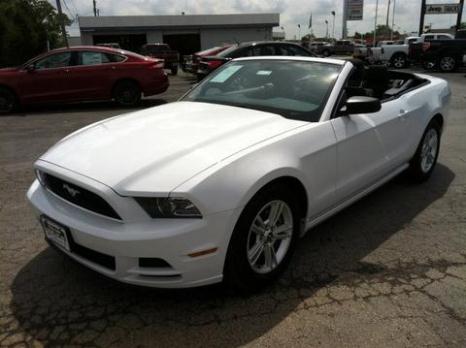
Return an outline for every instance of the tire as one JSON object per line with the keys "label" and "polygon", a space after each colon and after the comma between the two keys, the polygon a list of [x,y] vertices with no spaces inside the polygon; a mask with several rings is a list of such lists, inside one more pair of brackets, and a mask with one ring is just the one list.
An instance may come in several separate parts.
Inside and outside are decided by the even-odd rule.
{"label": "tire", "polygon": [[437,121],[432,120],[427,127],[423,135],[414,157],[411,159],[407,173],[412,182],[421,183],[427,180],[431,175],[435,167],[439,155],[441,134],[441,127]]}
{"label": "tire", "polygon": [[173,75],[177,75],[178,71],[178,66],[172,66],[171,69],[171,74]]}
{"label": "tire", "polygon": [[[277,278],[287,267],[296,246],[296,241],[299,235],[300,215],[298,202],[292,192],[281,186],[272,186],[261,191],[253,197],[244,209],[236,225],[231,238],[224,267],[224,282],[229,288],[242,293],[251,293],[261,289]],[[281,208],[277,221],[271,229],[268,225],[272,208]],[[261,226],[258,221],[266,224]],[[280,233],[280,228],[285,230]],[[258,227],[253,228],[253,224]],[[261,221],[258,216],[262,217]]]}
{"label": "tire", "polygon": [[141,91],[139,85],[133,81],[127,80],[118,82],[114,88],[113,93],[114,98],[117,103],[122,106],[129,107],[138,105],[141,99]]}
{"label": "tire", "polygon": [[435,67],[436,66],[435,62],[426,60],[422,62],[422,65],[425,70],[433,70]]}
{"label": "tire", "polygon": [[331,54],[329,50],[324,50],[322,53],[323,56],[325,57],[329,57]]}
{"label": "tire", "polygon": [[397,54],[393,55],[390,61],[390,63],[394,68],[399,69],[406,68],[408,64],[408,60],[406,55],[402,53],[395,53]]}
{"label": "tire", "polygon": [[4,114],[8,114],[15,111],[18,107],[18,101],[16,96],[14,92],[13,92],[9,89],[4,87],[0,87],[0,115]]}
{"label": "tire", "polygon": [[452,55],[443,55],[439,60],[438,65],[439,69],[443,72],[451,72],[455,71],[458,65],[457,59]]}

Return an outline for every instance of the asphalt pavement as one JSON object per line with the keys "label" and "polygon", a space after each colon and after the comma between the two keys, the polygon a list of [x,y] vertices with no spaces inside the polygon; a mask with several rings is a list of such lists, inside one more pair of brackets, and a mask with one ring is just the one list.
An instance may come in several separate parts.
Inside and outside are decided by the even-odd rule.
{"label": "asphalt pavement", "polygon": [[[28,207],[24,194],[34,177],[32,163],[44,151],[65,135],[90,123],[129,111],[109,102],[28,108],[20,113],[0,118],[0,346],[39,346],[190,347],[282,346],[291,347],[466,347],[466,79],[462,73],[440,75],[449,81],[453,92],[450,118],[443,139],[438,165],[429,182],[413,186],[401,179],[394,180],[312,230],[301,240],[289,269],[277,284],[251,297],[234,296],[220,286],[183,290],[161,290],[124,285],[106,278],[70,260],[49,247],[44,240],[43,232]],[[143,100],[142,108],[174,101],[188,89],[194,80],[183,74],[170,78],[171,86],[165,94]]]}

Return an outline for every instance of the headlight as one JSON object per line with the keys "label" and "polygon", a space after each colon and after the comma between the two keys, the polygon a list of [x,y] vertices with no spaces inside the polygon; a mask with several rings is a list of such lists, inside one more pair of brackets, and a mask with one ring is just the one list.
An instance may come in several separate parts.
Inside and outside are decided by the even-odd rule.
{"label": "headlight", "polygon": [[45,179],[42,172],[40,170],[36,169],[35,168],[35,173],[37,178],[41,185],[45,187],[46,186]]}
{"label": "headlight", "polygon": [[194,204],[190,201],[186,199],[180,198],[168,198],[136,197],[135,199],[148,214],[153,218],[203,218],[200,212]]}

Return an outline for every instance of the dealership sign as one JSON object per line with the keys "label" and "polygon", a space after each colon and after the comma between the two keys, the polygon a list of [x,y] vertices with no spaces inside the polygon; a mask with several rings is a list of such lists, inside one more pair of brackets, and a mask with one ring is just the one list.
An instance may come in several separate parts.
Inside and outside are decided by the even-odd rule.
{"label": "dealership sign", "polygon": [[462,5],[458,4],[427,4],[425,10],[425,14],[455,14],[459,12]]}
{"label": "dealership sign", "polygon": [[344,5],[346,8],[346,19],[351,21],[352,20],[362,20],[363,18],[363,8],[364,0],[345,0],[345,4]]}

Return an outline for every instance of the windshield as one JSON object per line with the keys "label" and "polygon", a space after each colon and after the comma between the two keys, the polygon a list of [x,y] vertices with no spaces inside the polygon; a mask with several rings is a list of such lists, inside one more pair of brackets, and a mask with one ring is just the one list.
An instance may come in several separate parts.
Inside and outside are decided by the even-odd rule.
{"label": "windshield", "polygon": [[341,69],[339,65],[318,62],[291,60],[250,60],[232,62],[221,67],[206,77],[201,84],[188,93],[182,100],[188,101],[203,102],[228,105],[253,109],[275,113],[287,118],[314,122],[318,121],[332,87]]}

